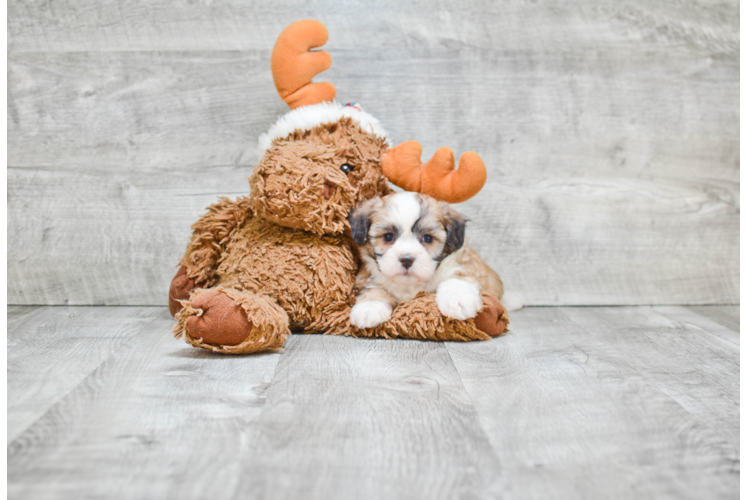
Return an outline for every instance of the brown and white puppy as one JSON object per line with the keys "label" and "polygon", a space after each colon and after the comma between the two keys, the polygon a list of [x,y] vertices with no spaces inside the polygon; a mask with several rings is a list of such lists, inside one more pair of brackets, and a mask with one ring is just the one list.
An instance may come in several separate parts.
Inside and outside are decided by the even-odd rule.
{"label": "brown and white puppy", "polygon": [[349,216],[354,241],[360,247],[362,262],[356,285],[358,293],[351,315],[351,323],[360,328],[371,328],[387,321],[396,305],[412,299],[420,292],[435,292],[438,307],[445,316],[460,320],[475,317],[482,306],[481,292],[489,293],[501,299],[503,294],[503,285],[498,275],[486,265],[472,248],[464,243],[466,219],[446,203],[419,193],[403,192],[367,200]]}

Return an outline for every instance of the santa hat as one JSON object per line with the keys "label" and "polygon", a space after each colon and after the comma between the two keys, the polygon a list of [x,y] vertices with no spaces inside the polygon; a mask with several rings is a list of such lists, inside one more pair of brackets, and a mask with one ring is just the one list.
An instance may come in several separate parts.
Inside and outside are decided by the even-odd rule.
{"label": "santa hat", "polygon": [[275,139],[284,138],[296,130],[309,130],[321,124],[334,123],[345,117],[350,118],[365,131],[387,140],[387,133],[380,124],[379,120],[363,110],[358,103],[351,103],[341,104],[334,101],[302,106],[292,110],[282,116],[272,125],[268,131],[259,137],[259,146],[262,154],[270,147]]}

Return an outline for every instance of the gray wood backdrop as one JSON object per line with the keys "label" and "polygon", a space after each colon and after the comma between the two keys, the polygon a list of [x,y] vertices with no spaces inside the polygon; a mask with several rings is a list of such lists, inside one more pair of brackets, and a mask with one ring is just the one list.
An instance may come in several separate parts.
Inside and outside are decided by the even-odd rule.
{"label": "gray wood backdrop", "polygon": [[272,85],[269,54],[280,30],[295,20],[314,17],[328,26],[334,67],[322,76],[336,85],[340,101],[356,100],[381,120],[395,142],[418,139],[428,155],[441,146],[480,152],[490,170],[486,189],[459,208],[473,219],[470,232],[474,244],[512,289],[523,292],[531,304],[699,304],[739,302],[739,5],[737,1],[465,1],[308,2],[296,1],[147,2],[102,0],[12,1],[8,5],[8,301],[12,304],[100,304],[165,305],[168,285],[188,239],[191,224],[217,196],[247,194],[247,177],[258,158],[256,139],[286,109]]}

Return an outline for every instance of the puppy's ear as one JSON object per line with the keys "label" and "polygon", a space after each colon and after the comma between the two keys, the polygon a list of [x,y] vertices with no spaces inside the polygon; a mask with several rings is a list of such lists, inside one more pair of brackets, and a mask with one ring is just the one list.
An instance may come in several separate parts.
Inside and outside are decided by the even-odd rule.
{"label": "puppy's ear", "polygon": [[465,230],[467,220],[464,216],[445,204],[442,220],[445,230],[447,233],[446,240],[443,252],[443,258],[461,248],[464,244]]}
{"label": "puppy's ear", "polygon": [[371,224],[371,217],[376,207],[382,204],[381,198],[377,197],[366,201],[359,207],[350,213],[348,218],[351,228],[353,240],[357,245],[362,246],[366,245],[368,241],[368,235]]}

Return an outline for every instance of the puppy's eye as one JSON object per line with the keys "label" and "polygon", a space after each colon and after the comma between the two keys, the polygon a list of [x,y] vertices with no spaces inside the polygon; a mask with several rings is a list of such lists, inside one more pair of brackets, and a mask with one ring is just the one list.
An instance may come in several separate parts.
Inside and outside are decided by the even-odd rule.
{"label": "puppy's eye", "polygon": [[432,243],[433,239],[434,238],[430,235],[424,235],[422,239],[424,243]]}
{"label": "puppy's eye", "polygon": [[353,167],[350,165],[346,163],[340,166],[341,171],[347,175],[348,174],[353,170]]}
{"label": "puppy's eye", "polygon": [[387,233],[383,235],[385,242],[392,242],[394,239],[394,234],[392,233]]}

